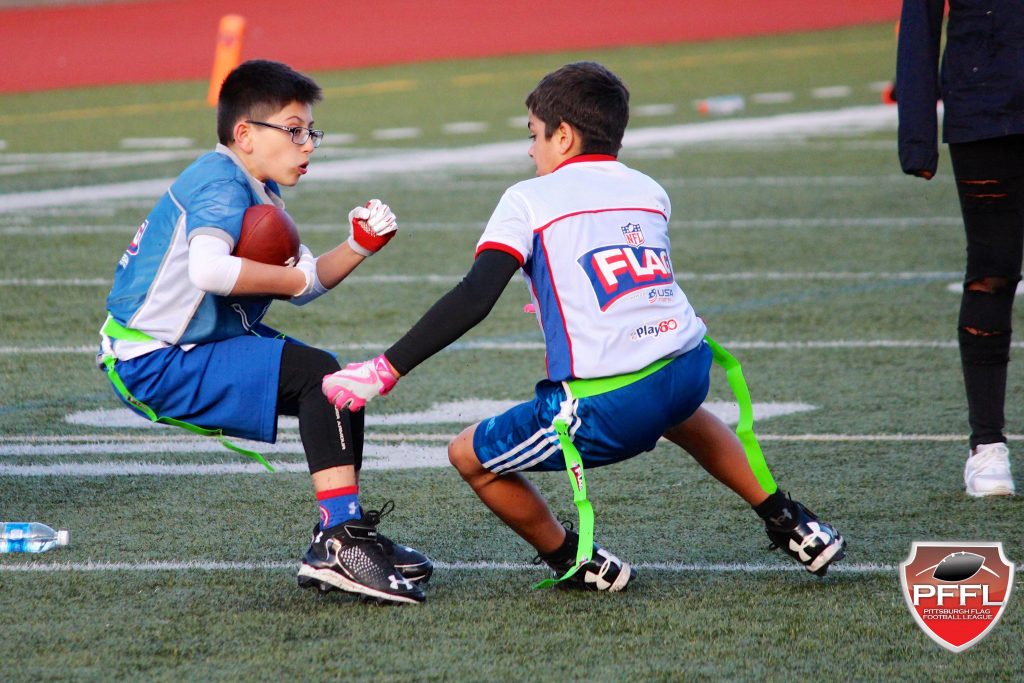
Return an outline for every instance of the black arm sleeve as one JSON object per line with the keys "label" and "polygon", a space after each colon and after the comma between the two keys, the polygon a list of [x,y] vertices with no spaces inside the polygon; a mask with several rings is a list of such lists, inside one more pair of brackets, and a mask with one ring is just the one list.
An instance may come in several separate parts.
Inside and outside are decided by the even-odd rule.
{"label": "black arm sleeve", "polygon": [[405,375],[421,363],[459,338],[486,317],[500,297],[505,287],[520,266],[518,260],[513,256],[497,249],[486,249],[479,254],[470,270],[461,282],[436,302],[408,332],[385,352],[386,358],[400,374]]}

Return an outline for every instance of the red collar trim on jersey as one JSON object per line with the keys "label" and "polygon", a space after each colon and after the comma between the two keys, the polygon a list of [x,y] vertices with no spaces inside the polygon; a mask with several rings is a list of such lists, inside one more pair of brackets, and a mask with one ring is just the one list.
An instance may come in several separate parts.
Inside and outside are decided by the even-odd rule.
{"label": "red collar trim on jersey", "polygon": [[564,161],[555,168],[552,172],[556,171],[565,166],[572,163],[583,162],[610,161],[618,161],[615,156],[604,154],[581,154]]}

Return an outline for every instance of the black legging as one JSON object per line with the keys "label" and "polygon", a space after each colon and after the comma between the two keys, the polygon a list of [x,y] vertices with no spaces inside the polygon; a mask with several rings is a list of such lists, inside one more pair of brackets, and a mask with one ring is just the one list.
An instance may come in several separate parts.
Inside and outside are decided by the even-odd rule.
{"label": "black legging", "polygon": [[324,375],[337,371],[340,367],[336,359],[328,352],[312,347],[286,342],[282,353],[276,412],[280,415],[298,416],[299,432],[311,473],[342,465],[354,465],[357,471],[361,468],[363,451],[364,412],[339,411],[321,394],[321,383]]}
{"label": "black legging", "polygon": [[[958,334],[968,407],[971,446],[1007,441],[1003,433],[1006,386],[1012,328],[1011,323],[1015,289],[1021,278],[1022,252],[1024,245],[1024,134],[949,145],[965,228],[967,245],[966,271],[958,327]],[[985,280],[996,278],[995,286]]]}

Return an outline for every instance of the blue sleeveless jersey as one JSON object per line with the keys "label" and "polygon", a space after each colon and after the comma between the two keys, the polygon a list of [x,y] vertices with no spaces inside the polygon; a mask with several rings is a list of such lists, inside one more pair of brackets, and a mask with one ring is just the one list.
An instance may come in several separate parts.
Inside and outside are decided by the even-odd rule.
{"label": "blue sleeveless jersey", "polygon": [[118,323],[153,337],[158,343],[115,341],[113,347],[118,359],[125,360],[167,345],[183,346],[226,339],[248,333],[265,313],[272,300],[268,297],[226,297],[203,292],[192,283],[188,274],[188,242],[194,236],[204,234],[215,236],[229,243],[233,249],[239,237],[244,213],[250,206],[265,203],[283,204],[278,196],[278,187],[271,181],[265,185],[248,175],[241,163],[227,147],[218,144],[217,150],[200,157],[181,174],[157,203],[139,228],[117,265],[113,286],[107,299],[107,309]]}

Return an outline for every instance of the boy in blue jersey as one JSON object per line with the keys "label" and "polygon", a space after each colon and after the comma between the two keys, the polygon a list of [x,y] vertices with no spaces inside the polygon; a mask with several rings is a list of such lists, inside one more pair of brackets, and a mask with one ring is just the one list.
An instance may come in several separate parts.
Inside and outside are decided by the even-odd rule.
{"label": "boy in blue jersey", "polygon": [[308,169],[310,157],[325,133],[314,128],[312,106],[322,98],[317,83],[281,63],[255,59],[240,65],[225,78],[219,97],[217,116],[218,146],[183,171],[149,214],[118,263],[107,303],[108,317],[102,329],[101,362],[122,399],[137,412],[231,435],[274,443],[279,415],[296,416],[320,511],[320,519],[299,569],[299,585],[324,591],[337,589],[388,602],[419,603],[425,599],[420,584],[428,580],[433,564],[419,552],[391,541],[375,530],[381,516],[389,510],[363,512],[358,499],[358,476],[362,458],[364,417],[329,405],[320,392],[321,378],[340,367],[333,355],[277,333],[260,322],[274,298],[302,306],[333,288],[394,236],[398,224],[389,207],[376,199],[349,212],[350,234],[340,245],[316,258],[303,244],[295,267],[269,265],[233,256],[246,208],[260,204],[283,206],[279,187],[295,185]]}
{"label": "boy in blue jersey", "polygon": [[[572,63],[546,76],[526,100],[537,177],[514,185],[505,192],[478,242],[475,263],[461,283],[439,300],[403,338],[374,360],[353,364],[324,378],[323,390],[336,407],[357,410],[374,397],[388,393],[401,376],[464,334],[487,315],[517,269],[524,274],[545,340],[547,377],[536,385],[536,398],[464,430],[449,445],[449,459],[485,505],[532,546],[566,586],[605,591],[622,591],[635,576],[633,568],[596,544],[579,548],[581,535],[560,524],[537,489],[520,472],[570,469],[576,493],[585,493],[581,468],[612,464],[652,449],[662,436],[687,450],[707,471],[743,498],[762,517],[770,540],[814,574],[824,575],[829,565],[844,556],[845,542],[836,530],[778,489],[765,466],[749,458],[735,433],[701,405],[707,395],[712,352],[704,339],[706,329],[675,280],[670,257],[668,226],[671,209],[667,194],[655,181],[616,160],[628,118],[628,91],[617,77],[598,63]],[[578,502],[583,520],[585,500]]]}

